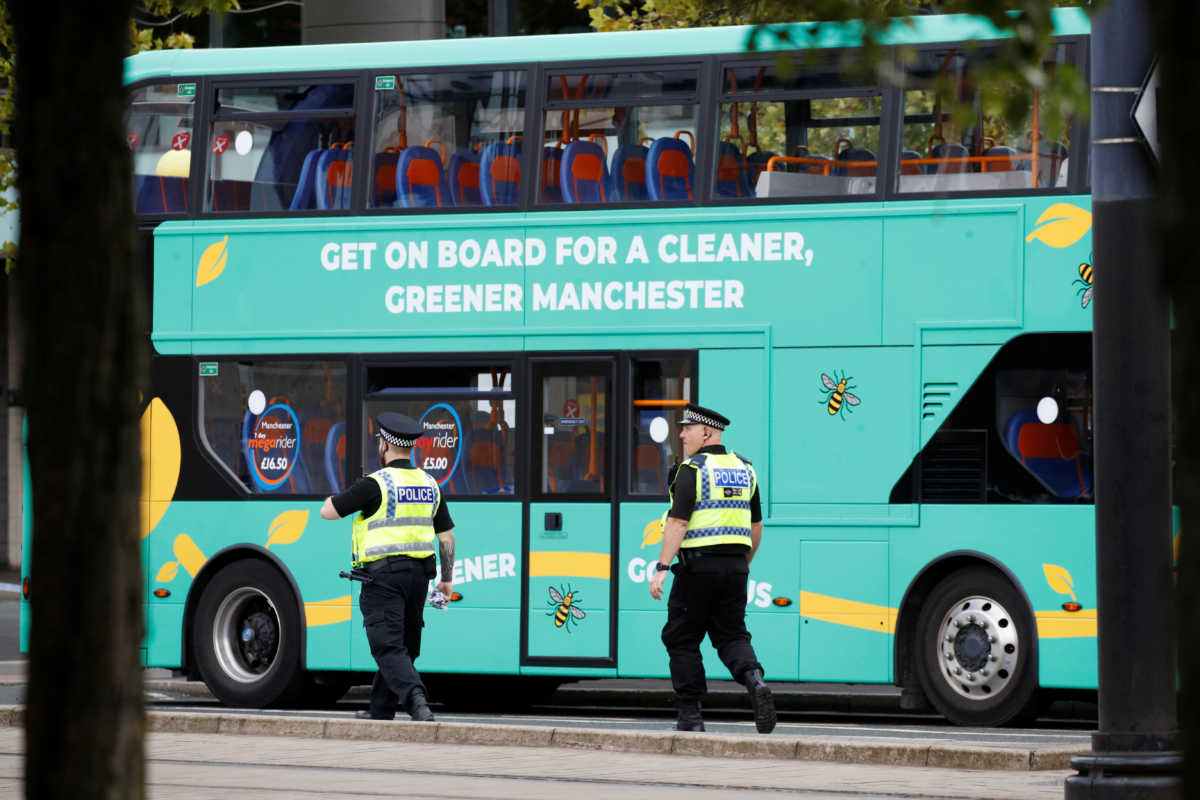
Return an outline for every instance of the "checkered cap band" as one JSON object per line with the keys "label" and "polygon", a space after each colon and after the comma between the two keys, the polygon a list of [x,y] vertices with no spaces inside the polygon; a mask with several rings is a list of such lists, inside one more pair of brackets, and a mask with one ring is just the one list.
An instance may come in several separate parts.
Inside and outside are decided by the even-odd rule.
{"label": "checkered cap band", "polygon": [[724,424],[716,420],[696,412],[689,408],[685,408],[683,415],[683,423],[697,423],[706,425],[719,430],[724,430]]}
{"label": "checkered cap band", "polygon": [[414,446],[418,437],[404,437],[396,435],[381,427],[378,435],[391,445],[399,447],[410,448]]}

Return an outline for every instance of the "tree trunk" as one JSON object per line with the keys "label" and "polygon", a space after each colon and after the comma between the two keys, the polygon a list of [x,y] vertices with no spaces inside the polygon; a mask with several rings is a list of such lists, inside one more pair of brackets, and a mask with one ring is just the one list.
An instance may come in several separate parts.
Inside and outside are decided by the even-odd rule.
{"label": "tree trunk", "polygon": [[144,796],[142,673],[139,653],[144,629],[138,506],[141,478],[138,421],[146,370],[145,290],[137,264],[128,149],[124,136],[123,59],[129,51],[131,3],[79,0],[8,3],[15,32],[17,110],[14,132],[19,166],[20,234],[16,283],[25,350],[23,386],[28,405],[28,450],[33,497],[33,540],[30,554],[31,618],[26,734],[26,796],[30,798],[139,798]]}
{"label": "tree trunk", "polygon": [[1161,123],[1159,128],[1161,209],[1164,270],[1174,313],[1173,359],[1174,501],[1181,515],[1178,568],[1178,633],[1181,685],[1179,716],[1184,758],[1183,797],[1200,797],[1200,580],[1200,355],[1200,271],[1197,267],[1196,223],[1200,216],[1200,163],[1196,155],[1196,132],[1200,127],[1200,109],[1194,99],[1195,78],[1200,72],[1200,51],[1195,42],[1196,25],[1200,23],[1200,8],[1191,0],[1158,0],[1152,9],[1160,82],[1157,101]]}

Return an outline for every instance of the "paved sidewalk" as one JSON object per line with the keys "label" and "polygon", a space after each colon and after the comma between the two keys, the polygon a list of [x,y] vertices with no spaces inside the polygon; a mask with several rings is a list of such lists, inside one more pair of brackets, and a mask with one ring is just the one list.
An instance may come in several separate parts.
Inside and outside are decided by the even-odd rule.
{"label": "paved sidewalk", "polygon": [[[671,800],[712,796],[735,798],[762,795],[810,798],[1018,798],[1060,800],[1067,771],[1017,772],[878,765],[855,765],[743,758],[739,760],[586,750],[383,741],[345,741],[292,737],[150,732],[147,739],[148,795],[153,800],[210,798],[226,800],[232,795],[265,798],[319,797],[326,800],[372,797],[472,797],[565,799],[609,798]],[[0,728],[0,796],[20,796],[23,738],[19,728]],[[418,727],[419,723],[394,723],[390,726]]]}

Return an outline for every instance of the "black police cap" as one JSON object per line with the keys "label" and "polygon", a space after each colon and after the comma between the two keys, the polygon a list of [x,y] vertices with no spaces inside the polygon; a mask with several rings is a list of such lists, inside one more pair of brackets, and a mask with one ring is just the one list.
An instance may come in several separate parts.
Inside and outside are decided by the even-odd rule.
{"label": "black police cap", "polygon": [[407,416],[396,412],[383,412],[375,418],[379,429],[378,436],[395,447],[412,448],[424,432],[423,428],[418,422]]}
{"label": "black police cap", "polygon": [[693,403],[689,403],[685,406],[679,425],[703,424],[718,430],[723,430],[730,424],[730,420],[722,414],[711,409],[699,406]]}

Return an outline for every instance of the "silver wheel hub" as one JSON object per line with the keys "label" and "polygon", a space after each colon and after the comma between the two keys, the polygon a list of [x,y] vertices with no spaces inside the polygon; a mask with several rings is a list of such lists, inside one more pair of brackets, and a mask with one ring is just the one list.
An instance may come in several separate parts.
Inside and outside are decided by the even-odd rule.
{"label": "silver wheel hub", "polygon": [[212,630],[212,650],[221,669],[229,678],[241,683],[252,683],[261,680],[276,662],[283,635],[277,611],[267,596],[255,587],[240,587],[230,592],[221,602],[215,613]]}
{"label": "silver wheel hub", "polygon": [[1007,610],[993,598],[971,595],[950,606],[939,625],[937,646],[941,677],[956,694],[969,700],[982,701],[999,693],[1013,680],[1020,653],[1020,641],[1015,622]]}

